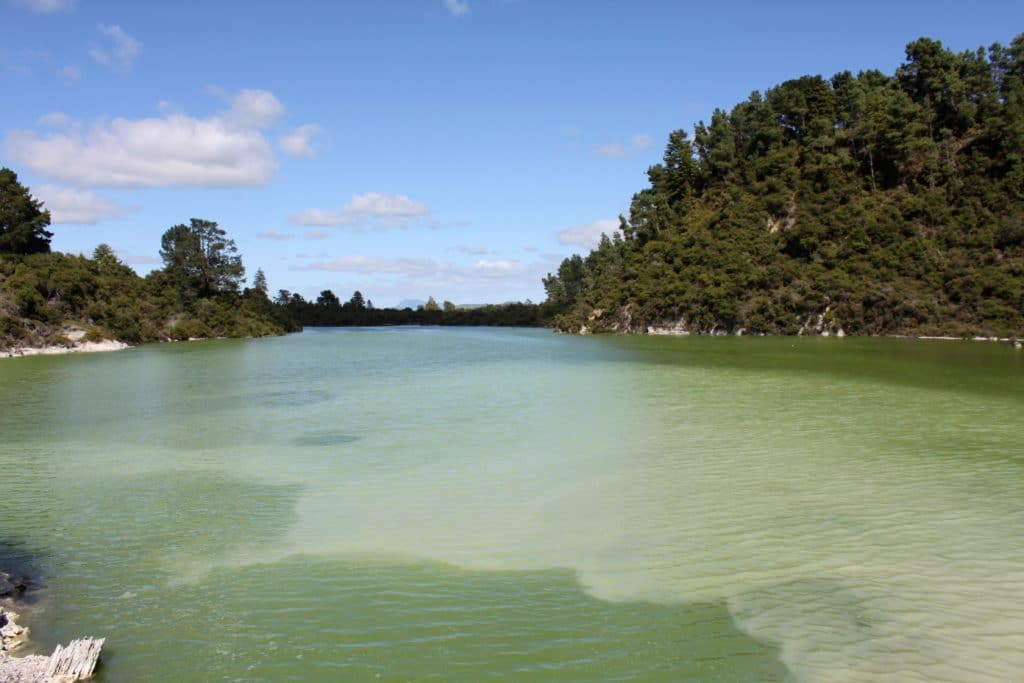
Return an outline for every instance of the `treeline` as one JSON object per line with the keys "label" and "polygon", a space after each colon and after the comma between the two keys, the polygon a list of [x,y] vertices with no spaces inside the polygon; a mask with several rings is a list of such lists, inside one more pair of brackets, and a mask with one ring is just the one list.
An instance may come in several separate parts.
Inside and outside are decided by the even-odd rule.
{"label": "treeline", "polygon": [[803,77],[780,84],[696,125],[693,140],[682,130],[670,134],[662,162],[648,169],[649,185],[633,196],[628,218],[620,218],[620,229],[587,255],[569,257],[543,283],[558,327],[567,330],[640,331],[659,326],[694,332],[920,334],[1021,336],[1024,332],[1024,34],[1007,46],[956,53],[925,37],[907,45],[906,61],[891,76],[877,71]]}
{"label": "treeline", "polygon": [[294,294],[286,290],[280,290],[273,302],[289,313],[302,326],[379,326],[402,325],[491,326],[540,327],[550,322],[550,312],[546,306],[534,304],[528,301],[472,307],[458,307],[448,300],[439,305],[431,296],[425,304],[414,309],[377,308],[357,290],[348,301],[343,303],[331,290],[323,290],[315,301],[308,301],[298,294]]}
{"label": "treeline", "polygon": [[199,219],[167,229],[162,238],[161,255],[165,266],[142,278],[118,258],[108,245],[99,245],[90,257],[50,252],[49,215],[9,169],[0,169],[0,350],[31,346],[63,345],[76,340],[93,341],[112,339],[132,343],[212,337],[251,337],[281,334],[300,328],[288,313],[268,299],[265,278],[258,270],[252,288],[243,288],[244,267],[234,242],[215,223]]}

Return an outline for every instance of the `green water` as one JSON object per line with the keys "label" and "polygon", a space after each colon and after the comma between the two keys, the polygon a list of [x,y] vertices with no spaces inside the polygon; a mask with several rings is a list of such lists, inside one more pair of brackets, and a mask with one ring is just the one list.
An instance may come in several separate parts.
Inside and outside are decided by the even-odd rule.
{"label": "green water", "polygon": [[0,361],[0,562],[28,568],[46,583],[26,613],[38,651],[83,634],[108,637],[100,681],[424,681],[1006,681],[1020,679],[1024,660],[1024,354],[996,344],[857,339],[564,337],[543,330],[317,330],[278,339],[158,345],[105,354]]}

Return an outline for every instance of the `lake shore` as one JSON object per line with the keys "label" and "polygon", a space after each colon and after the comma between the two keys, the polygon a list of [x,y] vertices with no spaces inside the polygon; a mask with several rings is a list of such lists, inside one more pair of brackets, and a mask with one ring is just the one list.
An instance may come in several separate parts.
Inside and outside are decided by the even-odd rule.
{"label": "lake shore", "polygon": [[[0,683],[51,683],[55,681],[72,682],[91,678],[96,668],[105,639],[86,638],[74,640],[66,646],[57,645],[50,656],[34,654],[14,657],[13,652],[24,646],[28,639],[29,629],[17,623],[20,615],[11,608],[17,605],[17,597],[22,589],[7,582],[15,588],[13,596],[0,600]],[[1,571],[0,576],[8,576]]]}
{"label": "lake shore", "polygon": [[[117,351],[131,348],[130,344],[114,340],[102,340],[97,342],[75,341],[66,345],[51,345],[36,347],[18,347],[6,349],[0,349],[0,359],[45,355],[62,355],[76,353],[88,353]],[[1008,344],[1020,351],[1024,345],[1020,339],[1016,338],[975,336],[967,337],[924,335],[919,336],[909,335],[881,335],[888,338],[903,339],[912,339],[926,341],[950,341],[993,342]],[[189,338],[188,341],[202,341],[206,338]],[[687,333],[667,336],[691,336]],[[662,332],[653,334],[667,334]],[[813,336],[811,335],[796,335],[800,336]]]}
{"label": "lake shore", "polygon": [[12,656],[12,652],[19,648],[27,640],[28,629],[16,623],[19,617],[18,613],[12,611],[6,601],[0,601],[0,683],[26,683],[44,680],[50,657],[40,655]]}
{"label": "lake shore", "polygon": [[51,345],[36,347],[17,347],[4,350],[0,350],[0,358],[10,358],[43,355],[58,355],[74,353],[87,353],[116,351],[129,348],[129,344],[114,340],[104,340],[100,341],[76,341],[66,345]]}

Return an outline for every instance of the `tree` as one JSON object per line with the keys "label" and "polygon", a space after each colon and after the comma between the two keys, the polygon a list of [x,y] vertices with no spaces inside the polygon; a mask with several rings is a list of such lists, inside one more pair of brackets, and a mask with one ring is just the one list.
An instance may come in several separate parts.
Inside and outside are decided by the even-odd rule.
{"label": "tree", "polygon": [[445,300],[443,303],[443,311],[447,313],[455,312],[456,308],[455,304],[449,300]]}
{"label": "tree", "polygon": [[268,286],[265,274],[261,269],[257,269],[253,281],[253,289],[266,296],[268,292]]}
{"label": "tree", "polygon": [[226,234],[215,222],[193,218],[188,226],[181,224],[172,227],[163,234],[160,253],[165,265],[164,270],[185,300],[227,293],[236,293],[244,276],[244,268],[234,240],[226,238]]}
{"label": "tree", "polygon": [[50,251],[50,240],[54,234],[46,230],[51,220],[49,211],[43,209],[43,203],[30,195],[28,188],[20,184],[15,173],[7,168],[0,168],[0,253],[14,253],[19,254],[46,253]]}
{"label": "tree", "polygon": [[424,305],[423,309],[426,311],[440,311],[441,308],[436,301],[431,295],[427,301]]}
{"label": "tree", "polygon": [[329,289],[321,291],[316,301],[316,305],[319,306],[329,308],[340,308],[340,300],[332,290]]}
{"label": "tree", "polygon": [[346,306],[355,310],[363,310],[367,307],[363,296],[359,290],[355,291]]}
{"label": "tree", "polygon": [[134,273],[131,268],[119,259],[111,246],[105,243],[102,243],[94,249],[92,256],[96,269],[101,275],[116,276],[132,275]]}

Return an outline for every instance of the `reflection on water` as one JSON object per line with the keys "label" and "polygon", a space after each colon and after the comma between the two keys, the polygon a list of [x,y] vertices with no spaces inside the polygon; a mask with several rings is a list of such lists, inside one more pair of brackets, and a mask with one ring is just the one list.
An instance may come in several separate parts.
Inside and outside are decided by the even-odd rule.
{"label": "reflection on water", "polygon": [[[21,359],[0,365],[0,405],[15,428],[0,446],[0,467],[32,466],[0,482],[0,501],[15,495],[38,513],[27,519],[1,507],[6,528],[23,527],[27,545],[42,549],[53,600],[36,629],[44,643],[90,631],[110,637],[107,680],[147,679],[178,666],[177,679],[348,680],[605,680],[1006,681],[1024,670],[1024,455],[1020,440],[1024,363],[1006,347],[885,340],[576,338],[519,330],[320,330],[287,338],[240,343],[148,347],[102,357]],[[161,644],[184,633],[199,657],[172,660]]]}

